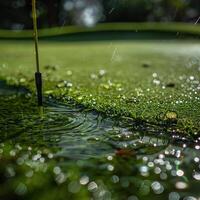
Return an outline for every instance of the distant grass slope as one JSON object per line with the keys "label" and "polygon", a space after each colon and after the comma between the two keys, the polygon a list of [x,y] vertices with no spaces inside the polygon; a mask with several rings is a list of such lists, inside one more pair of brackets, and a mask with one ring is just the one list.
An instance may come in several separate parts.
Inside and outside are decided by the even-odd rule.
{"label": "distant grass slope", "polygon": [[[133,31],[131,32],[143,31],[160,32],[175,33],[179,34],[179,33],[192,35],[196,35],[200,36],[200,26],[196,24],[180,23],[102,23],[92,28],[88,28],[73,26],[69,26],[57,27],[49,29],[43,29],[39,31],[39,36],[42,37],[58,36],[77,33],[82,33],[93,32],[91,33],[102,31],[100,32],[121,31]],[[30,30],[16,31],[4,30],[0,30],[0,38],[32,38],[32,31]]]}

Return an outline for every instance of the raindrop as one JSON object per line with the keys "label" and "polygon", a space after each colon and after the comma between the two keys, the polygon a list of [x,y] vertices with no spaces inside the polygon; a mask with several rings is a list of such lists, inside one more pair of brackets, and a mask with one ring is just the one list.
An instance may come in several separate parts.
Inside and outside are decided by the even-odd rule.
{"label": "raindrop", "polygon": [[123,188],[128,188],[130,183],[129,184],[129,180],[126,178],[122,178],[120,179],[121,185]]}
{"label": "raindrop", "polygon": [[113,156],[109,156],[106,158],[110,161],[113,160]]}
{"label": "raindrop", "polygon": [[154,163],[152,162],[148,162],[147,166],[148,164],[148,168],[149,166],[150,168],[154,167]]}
{"label": "raindrop", "polygon": [[160,194],[164,191],[164,187],[158,182],[157,181],[153,182],[151,186],[155,194]]}
{"label": "raindrop", "polygon": [[179,177],[184,175],[184,171],[180,170],[177,170],[176,174],[178,175],[176,176],[180,176]]}
{"label": "raindrop", "polygon": [[106,74],[106,71],[104,69],[100,69],[102,70],[99,70],[99,76],[102,77]]}
{"label": "raindrop", "polygon": [[73,71],[69,70],[65,73],[69,76],[73,75],[72,74],[72,72]]}
{"label": "raindrop", "polygon": [[149,174],[148,170],[149,172],[149,168],[146,166],[141,166],[140,168],[140,172],[142,176],[148,176]]}
{"label": "raindrop", "polygon": [[28,150],[31,151],[32,151],[32,147],[28,147]]}
{"label": "raindrop", "polygon": [[93,181],[89,183],[88,186],[88,190],[91,192],[95,191],[98,187],[96,183]]}
{"label": "raindrop", "polygon": [[199,150],[200,148],[199,144],[198,146],[197,144],[195,147],[195,149]]}
{"label": "raindrop", "polygon": [[49,159],[52,159],[53,158],[53,154],[51,153],[49,153],[48,156]]}
{"label": "raindrop", "polygon": [[83,176],[81,177],[79,182],[80,182],[81,185],[85,185],[88,184],[89,180],[89,177],[85,175],[86,176]]}
{"label": "raindrop", "polygon": [[183,182],[179,181],[181,182],[176,182],[175,187],[178,189],[186,189],[188,187],[187,183]]}
{"label": "raindrop", "polygon": [[151,75],[155,78],[158,76],[157,73],[154,73]]}
{"label": "raindrop", "polygon": [[198,172],[194,172],[193,174],[193,178],[199,181],[200,181],[200,173]]}
{"label": "raindrop", "polygon": [[61,171],[60,167],[56,166],[56,168],[55,166],[53,170],[54,174],[60,174],[61,172]]}
{"label": "raindrop", "polygon": [[114,166],[109,164],[107,167],[108,171],[113,171],[114,170]]}
{"label": "raindrop", "polygon": [[112,178],[112,182],[114,183],[118,183],[119,181],[119,177],[117,175],[113,175]]}
{"label": "raindrop", "polygon": [[158,167],[157,166],[154,170],[155,175],[156,174],[160,174],[161,173],[161,169]]}
{"label": "raindrop", "polygon": [[169,195],[169,200],[179,200],[180,199],[180,195],[176,192],[171,192]]}
{"label": "raindrop", "polygon": [[90,77],[92,79],[97,79],[99,77],[95,74],[91,74]]}

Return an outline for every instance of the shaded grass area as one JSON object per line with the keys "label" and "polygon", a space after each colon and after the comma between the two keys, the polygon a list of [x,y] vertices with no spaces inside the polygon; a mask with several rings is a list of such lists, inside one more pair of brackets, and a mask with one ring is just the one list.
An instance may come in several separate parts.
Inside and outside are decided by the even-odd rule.
{"label": "shaded grass area", "polygon": [[[177,130],[180,129],[190,135],[196,135],[199,131],[199,90],[200,60],[199,41],[194,39],[199,37],[199,26],[186,24],[165,24],[143,23],[136,24],[132,23],[127,23],[123,24],[101,24],[94,28],[89,29],[74,27],[69,27],[55,28],[48,30],[41,30],[40,52],[41,64],[44,80],[44,91],[45,95],[52,95],[63,100],[72,99],[90,109],[94,109],[112,116],[119,116],[128,117],[157,124],[176,124]],[[16,85],[23,85],[34,91],[34,75],[35,65],[33,43],[30,39],[32,32],[27,30],[19,33],[2,30],[0,34],[1,41],[0,70],[1,79],[6,79],[8,83]]]}
{"label": "shaded grass area", "polygon": [[[194,36],[199,38],[200,34],[200,26],[196,24],[182,23],[147,23],[143,22],[145,23],[103,23],[91,28],[80,27],[76,26],[65,26],[39,30],[39,37],[42,38],[56,37],[57,38],[61,36],[64,36],[72,34],[79,34],[88,33],[111,32],[138,32],[142,33],[143,32],[155,33],[157,38],[159,32],[163,34],[169,35],[170,34],[174,36],[174,37],[178,35],[187,36]],[[32,30],[15,31],[7,30],[0,30],[0,38],[7,38],[12,39],[10,38],[16,39],[16,38],[20,39],[25,39],[32,38],[33,35]]]}

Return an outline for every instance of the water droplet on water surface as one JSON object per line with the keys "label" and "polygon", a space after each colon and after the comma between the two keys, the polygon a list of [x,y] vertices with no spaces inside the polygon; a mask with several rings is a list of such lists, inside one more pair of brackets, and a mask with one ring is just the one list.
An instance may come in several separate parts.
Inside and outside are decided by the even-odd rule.
{"label": "water droplet on water surface", "polygon": [[20,195],[24,195],[27,191],[27,186],[23,183],[19,183],[17,187],[16,188],[15,192],[16,194],[22,196]]}
{"label": "water droplet on water surface", "polygon": [[164,190],[164,188],[159,182],[155,181],[157,182],[153,182],[151,185],[152,188],[155,194],[161,194]]}
{"label": "water droplet on water surface", "polygon": [[171,192],[169,195],[169,200],[179,200],[180,199],[180,195],[176,192]]}
{"label": "water droplet on water surface", "polygon": [[88,186],[88,190],[91,192],[95,191],[98,187],[98,185],[93,181],[89,183]]}
{"label": "water droplet on water surface", "polygon": [[88,184],[89,180],[89,177],[87,176],[82,176],[80,179],[80,184],[82,185],[84,185]]}
{"label": "water droplet on water surface", "polygon": [[[14,160],[16,156],[16,163],[20,168],[24,165],[31,166],[31,168],[25,171],[24,176],[29,179],[38,172],[47,172],[47,167],[46,162],[50,159],[55,159],[56,165],[50,170],[53,174],[54,180],[58,185],[63,184],[67,184],[69,193],[79,193],[81,185],[86,186],[89,191],[103,195],[108,194],[95,177],[94,171],[101,173],[100,177],[104,177],[106,172],[106,179],[116,186],[119,185],[123,188],[132,188],[135,175],[136,174],[139,186],[139,192],[142,196],[151,193],[154,195],[164,194],[171,187],[170,183],[174,182],[174,186],[178,191],[182,191],[190,187],[192,183],[196,185],[199,180],[199,171],[198,167],[199,149],[200,149],[197,142],[192,149],[191,144],[181,139],[177,142],[175,133],[170,131],[165,131],[162,126],[156,126],[150,123],[139,123],[132,120],[125,123],[109,117],[106,117],[94,111],[86,111],[82,106],[78,106],[72,102],[61,103],[51,98],[46,98],[44,108],[44,116],[42,120],[38,119],[38,112],[31,100],[17,96],[13,99],[7,99],[7,102],[1,101],[6,110],[1,109],[1,121],[5,120],[9,122],[9,126],[5,126],[0,131],[8,133],[1,135],[2,141],[14,141],[16,145],[8,151],[9,156]],[[80,170],[80,176],[75,180],[71,180],[59,164],[59,158],[63,158],[62,163],[69,164],[71,161]],[[45,157],[43,151],[39,150],[35,151],[33,145],[49,147],[58,147],[59,150],[54,153],[47,151]],[[5,171],[5,177],[15,178],[16,174],[14,168],[10,168]],[[171,119],[177,119],[177,113],[170,111],[162,118]],[[26,194],[27,185],[20,185],[16,191],[19,194]],[[18,156],[20,151],[24,149],[21,144],[27,144],[26,150],[29,155]],[[114,83],[110,81],[106,83],[109,87],[121,87],[120,83]],[[169,193],[169,199],[176,200],[179,196],[174,192]],[[144,91],[140,88],[136,88],[138,95],[142,95]],[[4,153],[3,146],[1,144],[0,155]],[[187,183],[181,179],[185,177],[189,179]],[[9,89],[9,91],[16,93],[15,89]],[[132,198],[135,196],[130,193],[128,197]],[[80,101],[85,97],[79,95]],[[85,164],[89,171],[84,170]],[[142,181],[147,178],[152,181]],[[20,113],[23,108],[23,115]],[[172,133],[174,137],[169,137]],[[190,172],[191,177],[187,176]],[[183,148],[184,144],[188,144]],[[99,161],[96,163],[91,161]],[[2,99],[5,100],[5,95]],[[193,183],[191,179],[196,182]]]}

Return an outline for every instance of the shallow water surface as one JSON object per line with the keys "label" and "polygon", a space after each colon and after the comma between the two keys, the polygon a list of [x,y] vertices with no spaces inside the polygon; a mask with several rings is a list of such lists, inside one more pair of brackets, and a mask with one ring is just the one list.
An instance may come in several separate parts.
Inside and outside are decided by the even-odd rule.
{"label": "shallow water surface", "polygon": [[[165,127],[157,126],[151,124],[139,122],[119,120],[107,117],[94,111],[88,111],[82,107],[78,106],[71,102],[66,103],[62,103],[51,98],[46,99],[43,113],[39,112],[32,96],[27,90],[21,88],[9,87],[4,82],[0,82],[0,140],[1,144],[0,159],[3,158],[1,149],[5,148],[7,141],[12,144],[14,150],[10,151],[9,155],[12,156],[16,151],[17,145],[29,148],[39,148],[54,149],[53,156],[47,156],[56,163],[52,173],[55,174],[56,187],[63,185],[67,186],[66,192],[75,195],[81,195],[82,187],[88,192],[88,196],[84,194],[81,198],[87,200],[90,196],[94,199],[126,199],[130,200],[145,199],[166,199],[175,200],[182,199],[187,200],[200,199],[200,147],[198,141],[191,141],[178,137],[174,133],[170,133]],[[11,188],[10,191],[14,195],[27,198],[30,191],[27,187],[34,187],[23,177],[23,170],[18,174],[11,177],[5,176],[6,178],[0,181],[1,186],[4,186],[8,181],[19,182],[15,189]],[[27,150],[23,150],[22,156],[19,152],[19,157],[15,163],[8,159],[5,168],[10,174],[11,161],[13,171],[17,165],[24,165],[31,162],[36,162],[37,165],[43,163],[48,164],[48,160],[40,151],[28,157],[24,157]],[[19,184],[26,186],[26,191],[20,193]],[[10,194],[0,193],[6,200]],[[22,164],[19,164],[19,158],[23,158]],[[1,169],[0,176],[4,176],[2,167]],[[46,182],[42,187],[49,187]],[[74,199],[81,199],[75,196],[73,196]],[[45,194],[40,191],[41,195]],[[38,173],[38,169],[34,173]]]}

